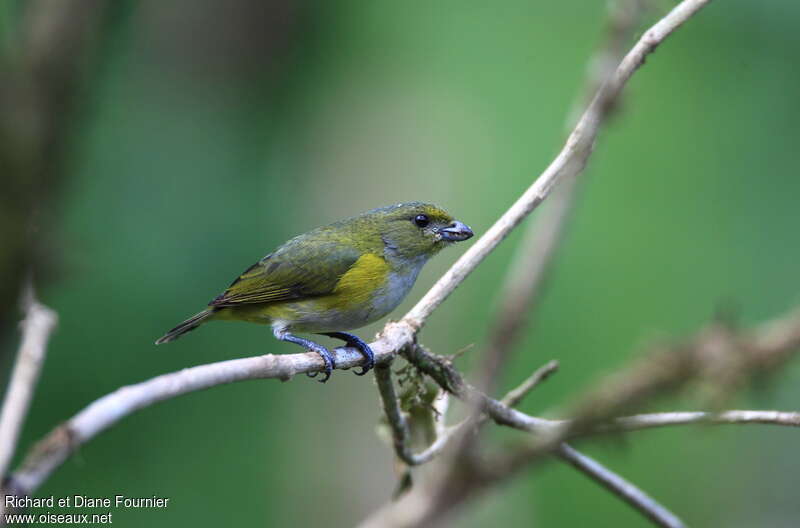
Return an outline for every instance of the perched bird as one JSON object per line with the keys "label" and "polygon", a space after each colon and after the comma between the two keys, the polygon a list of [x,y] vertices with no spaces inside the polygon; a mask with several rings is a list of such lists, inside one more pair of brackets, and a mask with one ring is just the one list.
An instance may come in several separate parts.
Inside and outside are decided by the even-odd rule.
{"label": "perched bird", "polygon": [[156,344],[170,342],[210,320],[239,320],[270,325],[276,339],[297,344],[318,353],[325,362],[323,382],[327,381],[336,364],[328,349],[313,341],[296,336],[295,332],[320,334],[339,339],[360,350],[366,359],[361,376],[374,366],[373,352],[362,339],[344,331],[362,327],[389,314],[409,293],[422,267],[432,255],[452,243],[468,239],[474,235],[467,225],[453,219],[448,213],[430,204],[414,202],[378,208],[292,238],[242,273],[224,292],[211,301],[206,309],[178,325],[158,340]]}

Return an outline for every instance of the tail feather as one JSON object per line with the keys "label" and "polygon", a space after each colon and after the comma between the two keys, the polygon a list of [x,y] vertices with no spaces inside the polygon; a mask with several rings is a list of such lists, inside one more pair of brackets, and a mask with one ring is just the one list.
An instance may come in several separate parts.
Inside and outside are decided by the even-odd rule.
{"label": "tail feather", "polygon": [[213,315],[216,310],[212,308],[209,308],[195,315],[168,331],[165,335],[158,339],[155,343],[157,345],[170,342],[176,339],[182,335],[198,327],[210,317]]}

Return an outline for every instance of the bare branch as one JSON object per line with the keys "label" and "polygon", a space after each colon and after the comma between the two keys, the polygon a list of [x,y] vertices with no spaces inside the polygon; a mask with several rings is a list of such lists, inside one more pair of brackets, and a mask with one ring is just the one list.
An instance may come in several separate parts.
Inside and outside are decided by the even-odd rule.
{"label": "bare branch", "polygon": [[[518,404],[537,386],[557,371],[559,364],[556,360],[552,360],[536,370],[525,380],[521,384],[510,391],[499,401],[500,404],[509,407],[514,407]],[[487,413],[482,412],[478,409],[478,415],[468,418],[463,425],[469,425],[474,432],[484,425],[490,417]],[[471,457],[470,447],[466,441],[461,444],[461,451],[455,453],[453,463],[457,463],[458,459]],[[555,420],[546,422],[556,424]],[[533,425],[534,430],[537,426]]]}
{"label": "bare branch", "polygon": [[622,499],[657,525],[667,528],[681,528],[685,526],[679,518],[637,487],[617,474],[609,470],[591,458],[579,452],[564,442],[556,450],[557,456],[588,476]]}
{"label": "bare branch", "polygon": [[684,0],[644,34],[622,61],[614,73],[598,92],[568,138],[562,150],[547,168],[523,194],[476,243],[472,245],[409,312],[403,319],[416,328],[421,327],[427,318],[449,295],[517,225],[549,195],[553,187],[561,178],[573,178],[582,171],[592,151],[594,143],[600,128],[625,84],[633,74],[644,62],[646,56],[653,52],[660,43],[711,0]]}
{"label": "bare branch", "polygon": [[[546,277],[555,259],[577,196],[579,178],[564,178],[555,190],[536,220],[528,225],[510,266],[502,288],[501,303],[489,332],[489,339],[479,372],[477,386],[485,392],[492,393],[501,372],[502,365],[506,362],[526,323],[530,319],[541,294]],[[627,49],[628,42],[643,13],[642,0],[609,0],[608,6],[607,36],[590,59],[583,93],[576,99],[565,125],[571,130],[580,112],[614,73]],[[618,101],[609,107],[612,111],[621,105]]]}
{"label": "bare branch", "polygon": [[621,430],[637,430],[675,425],[694,424],[762,424],[800,427],[800,412],[787,412],[772,410],[730,410],[719,412],[705,412],[701,411],[689,412],[670,412],[643,414],[617,418],[613,422],[613,428]]}
{"label": "bare branch", "polygon": [[[489,332],[489,341],[478,376],[478,387],[487,393],[492,391],[509,356],[540,296],[546,275],[553,263],[577,194],[578,177],[565,179],[558,187],[535,223],[529,225],[507,275],[503,289],[502,303]],[[640,0],[634,0],[627,2],[608,2],[608,36],[590,60],[584,98],[591,98],[613,73],[625,51],[625,47],[643,11]],[[680,520],[638,488],[592,459],[564,443],[555,451],[556,456],[592,478],[662,526],[682,526]],[[541,380],[557,368],[557,363],[553,362],[538,371],[521,386],[503,398],[502,403],[513,407]],[[449,459],[451,463],[458,464],[472,456],[472,451],[476,449],[477,436],[460,442],[461,451]],[[486,422],[487,415],[483,414],[477,420],[477,427]],[[583,108],[583,100],[573,108]],[[449,482],[442,479],[441,486],[448,486]],[[569,118],[567,126],[572,126],[573,118]]]}
{"label": "bare branch", "polygon": [[[130,414],[161,401],[199,390],[234,382],[258,379],[289,379],[298,374],[317,371],[323,368],[322,360],[316,352],[286,355],[267,355],[237,359],[192,367],[176,372],[162,375],[134,385],[123,387],[95,401],[66,422],[60,425],[34,446],[18,471],[13,474],[9,486],[21,493],[30,493],[36,490],[71,454],[75,449]],[[400,344],[410,340],[410,330],[405,324],[389,323],[379,339],[371,344],[377,362],[381,363],[390,359]],[[337,367],[343,369],[355,367],[363,361],[363,355],[355,348],[338,348],[332,351]]]}
{"label": "bare branch", "polygon": [[23,308],[26,314],[21,324],[22,340],[8,386],[0,415],[0,475],[5,475],[15,451],[19,436],[29,408],[46,354],[47,344],[51,334],[57,325],[57,316],[54,311],[39,303],[35,298],[32,286],[29,283],[23,292]]}

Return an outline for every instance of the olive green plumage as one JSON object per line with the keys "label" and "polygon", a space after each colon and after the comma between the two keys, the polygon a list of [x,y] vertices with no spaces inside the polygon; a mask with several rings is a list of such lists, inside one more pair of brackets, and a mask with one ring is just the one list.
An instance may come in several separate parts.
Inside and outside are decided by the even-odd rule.
{"label": "olive green plumage", "polygon": [[428,259],[450,243],[472,237],[471,230],[444,211],[432,205],[415,202],[384,207],[316,229],[291,239],[242,273],[225,291],[209,303],[209,307],[171,330],[155,343],[169,342],[209,320],[240,320],[270,325],[277,338],[286,340],[290,332],[326,333],[358,328],[385,316],[398,305],[410,290],[421,268]]}

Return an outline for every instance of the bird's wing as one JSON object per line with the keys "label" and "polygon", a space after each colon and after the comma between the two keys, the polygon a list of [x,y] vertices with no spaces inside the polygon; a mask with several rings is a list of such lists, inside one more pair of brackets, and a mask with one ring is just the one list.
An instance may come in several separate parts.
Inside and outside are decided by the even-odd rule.
{"label": "bird's wing", "polygon": [[231,284],[227,290],[208,304],[214,307],[228,307],[246,304],[263,303],[299,299],[329,294],[333,291],[341,277],[354,265],[360,255],[356,249],[338,243],[326,241],[310,244],[294,239],[250,267]]}

